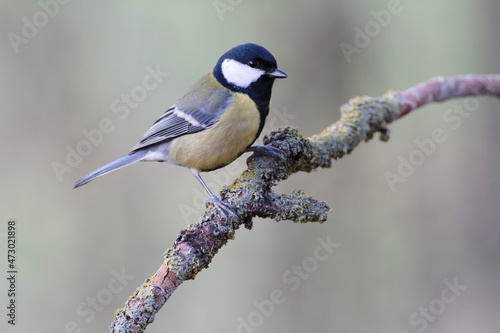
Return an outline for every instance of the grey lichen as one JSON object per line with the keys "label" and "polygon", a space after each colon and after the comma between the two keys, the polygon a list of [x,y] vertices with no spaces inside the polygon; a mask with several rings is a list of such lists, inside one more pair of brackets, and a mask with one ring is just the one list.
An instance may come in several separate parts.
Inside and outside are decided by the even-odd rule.
{"label": "grey lichen", "polygon": [[380,139],[388,142],[390,133],[386,126],[399,117],[399,112],[398,102],[395,98],[397,92],[393,91],[389,91],[381,97],[376,98],[365,96],[354,98],[340,108],[341,116],[339,120],[328,127],[319,134],[311,137],[310,140],[314,148],[314,159],[312,163],[314,167],[330,167],[332,159],[337,159],[351,152],[360,142],[370,140],[376,132],[381,132]]}
{"label": "grey lichen", "polygon": [[285,220],[290,220],[301,223],[312,222],[316,221],[322,223],[327,220],[327,214],[330,209],[329,205],[323,201],[317,200],[307,195],[301,190],[296,190],[290,195],[282,195],[277,197],[275,203],[280,208],[274,218],[276,221]]}

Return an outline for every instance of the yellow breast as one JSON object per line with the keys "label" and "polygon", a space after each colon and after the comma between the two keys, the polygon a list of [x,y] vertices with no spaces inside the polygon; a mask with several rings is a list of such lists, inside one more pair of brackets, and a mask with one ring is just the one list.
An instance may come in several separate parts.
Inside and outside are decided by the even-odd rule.
{"label": "yellow breast", "polygon": [[230,163],[238,157],[245,149],[255,141],[257,132],[260,124],[260,115],[256,105],[247,95],[239,93],[234,93],[233,101],[215,125],[200,132],[184,135],[171,141],[169,148],[169,155],[174,162],[179,165],[203,171],[213,170],[226,165]]}

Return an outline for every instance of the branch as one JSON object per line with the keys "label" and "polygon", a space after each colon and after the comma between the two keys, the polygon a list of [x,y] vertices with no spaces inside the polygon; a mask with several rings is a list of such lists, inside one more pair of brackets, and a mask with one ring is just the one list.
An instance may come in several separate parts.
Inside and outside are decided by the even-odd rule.
{"label": "branch", "polygon": [[332,160],[350,153],[360,142],[369,140],[379,131],[381,141],[387,141],[390,135],[387,125],[393,121],[428,103],[442,101],[456,97],[483,95],[500,95],[500,74],[498,75],[467,75],[447,78],[441,77],[434,78],[401,92],[391,91],[378,98],[364,96],[354,98],[342,106],[340,119],[318,134],[308,138],[304,137],[296,128],[288,127],[274,131],[264,138],[264,144],[273,146],[281,151],[285,161],[252,155],[247,161],[248,169],[230,185],[221,190],[221,199],[235,205],[238,218],[228,216],[227,220],[212,207],[208,208],[196,223],[190,225],[178,235],[172,247],[167,250],[164,255],[165,260],[156,273],[144,282],[127,301],[124,307],[115,311],[115,318],[110,327],[111,332],[143,332],[149,324],[153,322],[155,315],[175,290],[183,281],[193,279],[199,271],[207,267],[217,252],[228,240],[233,238],[236,230],[242,225],[251,230],[252,218],[256,216],[298,222],[325,222],[330,209],[327,203],[308,196],[301,191],[295,191],[290,195],[281,195],[274,192],[271,188],[292,174],[301,171],[309,172],[319,167],[330,167]]}

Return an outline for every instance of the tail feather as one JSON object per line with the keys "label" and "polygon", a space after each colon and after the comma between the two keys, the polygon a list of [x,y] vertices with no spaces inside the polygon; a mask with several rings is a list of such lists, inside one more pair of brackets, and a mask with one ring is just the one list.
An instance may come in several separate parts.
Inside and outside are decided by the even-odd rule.
{"label": "tail feather", "polygon": [[129,165],[139,161],[143,159],[147,152],[139,150],[131,154],[125,155],[116,159],[109,163],[95,170],[78,181],[77,181],[73,187],[74,189],[86,184],[96,178],[113,171],[118,169]]}

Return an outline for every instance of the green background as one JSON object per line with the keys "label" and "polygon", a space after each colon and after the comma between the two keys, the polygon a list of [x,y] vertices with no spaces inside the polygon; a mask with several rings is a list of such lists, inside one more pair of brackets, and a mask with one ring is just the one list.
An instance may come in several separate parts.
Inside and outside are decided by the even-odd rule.
{"label": "green background", "polygon": [[[203,189],[186,169],[159,163],[140,163],[107,175],[77,190],[70,190],[74,182],[94,169],[129,151],[154,121],[230,47],[253,41],[270,49],[289,78],[275,83],[268,127],[291,124],[310,136],[338,119],[338,107],[356,95],[378,96],[390,89],[405,89],[435,76],[497,72],[500,65],[499,51],[500,5],[499,1],[400,1],[397,13],[378,24],[371,12],[379,13],[394,4],[390,1],[224,1],[226,12],[217,11],[212,1],[116,1],[96,2],[72,1],[60,7],[16,53],[9,39],[9,33],[21,35],[25,20],[44,19],[39,1],[7,1],[0,3],[0,173],[0,266],[4,277],[6,221],[14,217],[18,223],[18,326],[6,325],[6,279],[0,279],[0,330],[11,332],[63,332],[74,323],[80,332],[106,332],[116,308],[121,307],[137,286],[154,273],[162,262],[162,255],[183,228],[195,221],[204,208],[199,198]],[[286,194],[297,188],[332,205],[327,223],[296,224],[255,218],[253,230],[240,229],[196,280],[183,283],[161,310],[146,332],[236,332],[241,318],[254,323],[253,332],[497,332],[500,325],[500,212],[499,99],[455,100],[427,106],[390,125],[391,141],[362,143],[352,154],[333,163],[332,168],[292,176],[275,189]],[[439,127],[447,136],[406,179],[391,190],[383,174],[397,171],[401,158],[408,159],[418,148],[414,140],[425,141]],[[81,131],[92,131],[107,117],[114,127],[71,172],[64,173],[59,180],[53,169],[54,161],[64,165],[68,147],[75,149],[85,138]],[[149,67],[169,74],[122,119],[113,111],[112,103],[142,84]],[[245,169],[245,155],[228,167],[204,176],[208,183],[227,183]],[[355,46],[356,30],[369,27],[372,38],[347,60],[340,47],[342,42]],[[310,272],[295,290],[282,278],[295,266],[305,263]],[[326,259],[314,265],[318,237],[340,244]],[[270,299],[277,288],[285,299],[266,315],[258,315],[255,303]],[[475,109],[460,118],[460,126],[445,117],[458,107]],[[468,287],[452,300],[444,280]],[[115,284],[113,272],[125,271],[131,280]],[[434,313],[427,319],[418,312],[430,307]],[[86,304],[92,298],[98,299],[96,311]]]}

